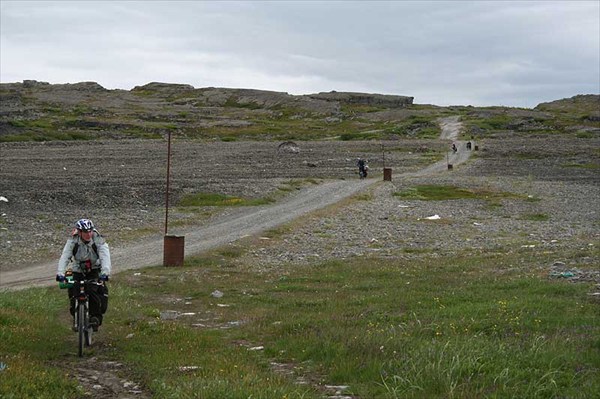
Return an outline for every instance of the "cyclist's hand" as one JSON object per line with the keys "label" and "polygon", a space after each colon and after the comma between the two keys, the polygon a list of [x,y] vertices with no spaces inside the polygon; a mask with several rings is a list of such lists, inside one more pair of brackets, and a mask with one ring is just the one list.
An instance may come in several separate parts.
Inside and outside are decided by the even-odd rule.
{"label": "cyclist's hand", "polygon": [[100,280],[103,281],[107,281],[109,280],[109,276],[105,274],[103,274],[100,276]]}
{"label": "cyclist's hand", "polygon": [[61,274],[57,274],[56,277],[56,281],[59,282],[64,282],[65,280],[65,276]]}

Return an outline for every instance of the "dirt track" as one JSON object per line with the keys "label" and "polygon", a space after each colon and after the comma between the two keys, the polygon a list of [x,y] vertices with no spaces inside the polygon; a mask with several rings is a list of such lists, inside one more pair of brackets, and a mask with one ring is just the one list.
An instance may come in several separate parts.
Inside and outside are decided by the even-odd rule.
{"label": "dirt track", "polygon": [[[207,167],[215,178],[210,178],[202,185],[214,188],[207,190],[227,193],[227,189],[235,189],[232,193],[253,196],[248,190],[273,190],[274,185],[283,180],[280,176],[262,188],[260,179],[241,179],[230,174],[242,173],[246,168],[226,168],[254,153],[255,163],[266,162],[265,169],[257,168],[258,175],[272,173],[274,169],[289,178],[312,177],[327,178],[322,184],[305,188],[272,206],[238,208],[220,215],[204,225],[170,230],[171,234],[185,235],[185,255],[190,255],[234,241],[244,236],[253,235],[339,201],[380,180],[381,176],[376,176],[360,181],[355,176],[355,157],[361,156],[371,160],[371,169],[375,171],[381,143],[300,143],[301,148],[306,148],[299,154],[278,154],[271,149],[271,153],[266,152],[264,143],[249,143],[244,156],[225,150],[229,157],[216,164],[218,158],[205,160]],[[162,236],[154,236],[150,239],[127,243],[111,242],[114,272],[162,263]],[[46,262],[33,262],[28,266],[16,268],[5,265],[0,272],[0,288],[21,288],[27,286],[52,284],[57,260],[53,259]],[[70,154],[74,148],[49,147],[49,151],[40,154],[40,161],[50,164],[44,170],[54,183],[79,171],[86,163],[80,159],[62,163],[60,159],[61,150]],[[447,169],[447,158],[424,169],[418,167],[418,159],[410,152],[386,154],[386,165],[406,170],[406,177],[439,172]],[[121,189],[116,198],[126,196],[129,189],[130,196],[119,201],[136,200],[137,188],[128,186],[115,188],[107,175],[99,189],[83,181],[83,185],[91,191],[96,190],[97,195],[89,196],[87,189],[84,195],[89,197],[89,205],[84,199],[83,204],[89,208],[95,205],[102,206],[103,200],[112,190]],[[178,166],[175,170],[176,196],[186,191],[186,186],[191,184],[189,174],[203,171],[203,163],[195,168],[193,156],[176,158]],[[34,201],[42,202],[37,194],[64,201],[78,190],[62,192],[67,186],[59,187],[45,187],[46,193],[23,193]],[[443,129],[443,146],[447,146],[445,140],[456,138],[460,127],[455,117],[441,121]],[[142,183],[151,185],[156,192],[153,200],[160,204],[161,180],[151,179]],[[149,162],[144,169],[160,168],[160,157],[157,152],[154,157],[144,157],[144,162]],[[452,163],[459,164],[468,158],[470,152],[460,151],[450,157]],[[133,175],[135,181],[137,169],[122,164],[123,174],[116,179]],[[21,148],[11,149],[12,161],[24,160],[25,155],[20,156]],[[64,234],[54,246],[58,255],[64,241]],[[208,166],[223,166],[221,174]],[[109,158],[115,158],[115,148],[111,146]],[[79,214],[87,215],[96,213],[85,210]],[[26,147],[23,153],[31,155],[31,149]],[[182,165],[188,165],[187,177]],[[88,154],[106,153],[102,147],[98,152]],[[399,144],[386,143],[390,148]],[[68,212],[66,205],[59,211]],[[88,160],[91,155],[84,154],[83,158]],[[118,162],[126,162],[125,158],[119,158]],[[236,148],[224,142],[225,147]],[[245,188],[234,187],[243,183]],[[138,161],[134,155],[130,162]],[[69,220],[80,217],[73,215]],[[132,217],[125,214],[122,218]]]}

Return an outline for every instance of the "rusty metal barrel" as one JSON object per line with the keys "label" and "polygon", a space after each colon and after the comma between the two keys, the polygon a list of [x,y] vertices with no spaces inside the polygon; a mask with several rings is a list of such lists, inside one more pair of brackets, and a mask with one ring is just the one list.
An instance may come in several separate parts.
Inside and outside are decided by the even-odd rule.
{"label": "rusty metal barrel", "polygon": [[392,181],[392,169],[390,168],[383,168],[383,180],[386,181]]}
{"label": "rusty metal barrel", "polygon": [[184,236],[165,235],[164,238],[163,266],[183,266],[184,262]]}

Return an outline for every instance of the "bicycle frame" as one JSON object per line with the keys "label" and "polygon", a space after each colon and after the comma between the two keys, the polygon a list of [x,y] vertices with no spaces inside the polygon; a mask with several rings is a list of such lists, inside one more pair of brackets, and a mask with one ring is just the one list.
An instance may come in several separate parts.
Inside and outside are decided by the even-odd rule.
{"label": "bicycle frame", "polygon": [[[92,340],[93,326],[90,325],[89,306],[89,295],[87,291],[87,286],[91,284],[98,284],[98,279],[83,279],[79,281],[79,291],[75,293],[74,297],[75,301],[74,308],[74,329],[78,334],[78,353],[79,357],[83,357],[83,352],[84,346],[91,346]],[[72,276],[69,276],[68,280],[64,283],[59,284],[60,288],[70,288],[74,286],[75,282]]]}

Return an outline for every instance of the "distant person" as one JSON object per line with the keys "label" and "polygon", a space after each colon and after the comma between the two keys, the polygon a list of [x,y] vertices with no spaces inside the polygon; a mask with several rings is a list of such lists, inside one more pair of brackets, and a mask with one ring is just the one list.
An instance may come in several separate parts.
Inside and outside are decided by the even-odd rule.
{"label": "distant person", "polygon": [[366,161],[363,159],[358,157],[357,164],[359,171],[359,177],[361,178],[365,178],[367,175],[368,166],[366,165]]}
{"label": "distant person", "polygon": [[452,146],[452,150],[455,154],[457,152],[457,148],[455,143],[453,143]]}
{"label": "distant person", "polygon": [[103,315],[106,311],[108,304],[108,289],[106,285],[111,272],[111,261],[109,247],[105,240],[95,228],[93,222],[88,219],[80,219],[75,223],[75,227],[65,245],[58,264],[56,281],[64,282],[70,260],[74,260],[71,266],[75,284],[68,291],[70,303],[70,313],[74,317],[75,307],[75,296],[79,291],[79,280],[98,280],[102,285],[90,284],[88,288],[90,312],[90,322],[95,332],[102,323]]}
{"label": "distant person", "polygon": [[472,145],[471,141],[470,141],[466,143],[466,148],[467,150],[471,150]]}

